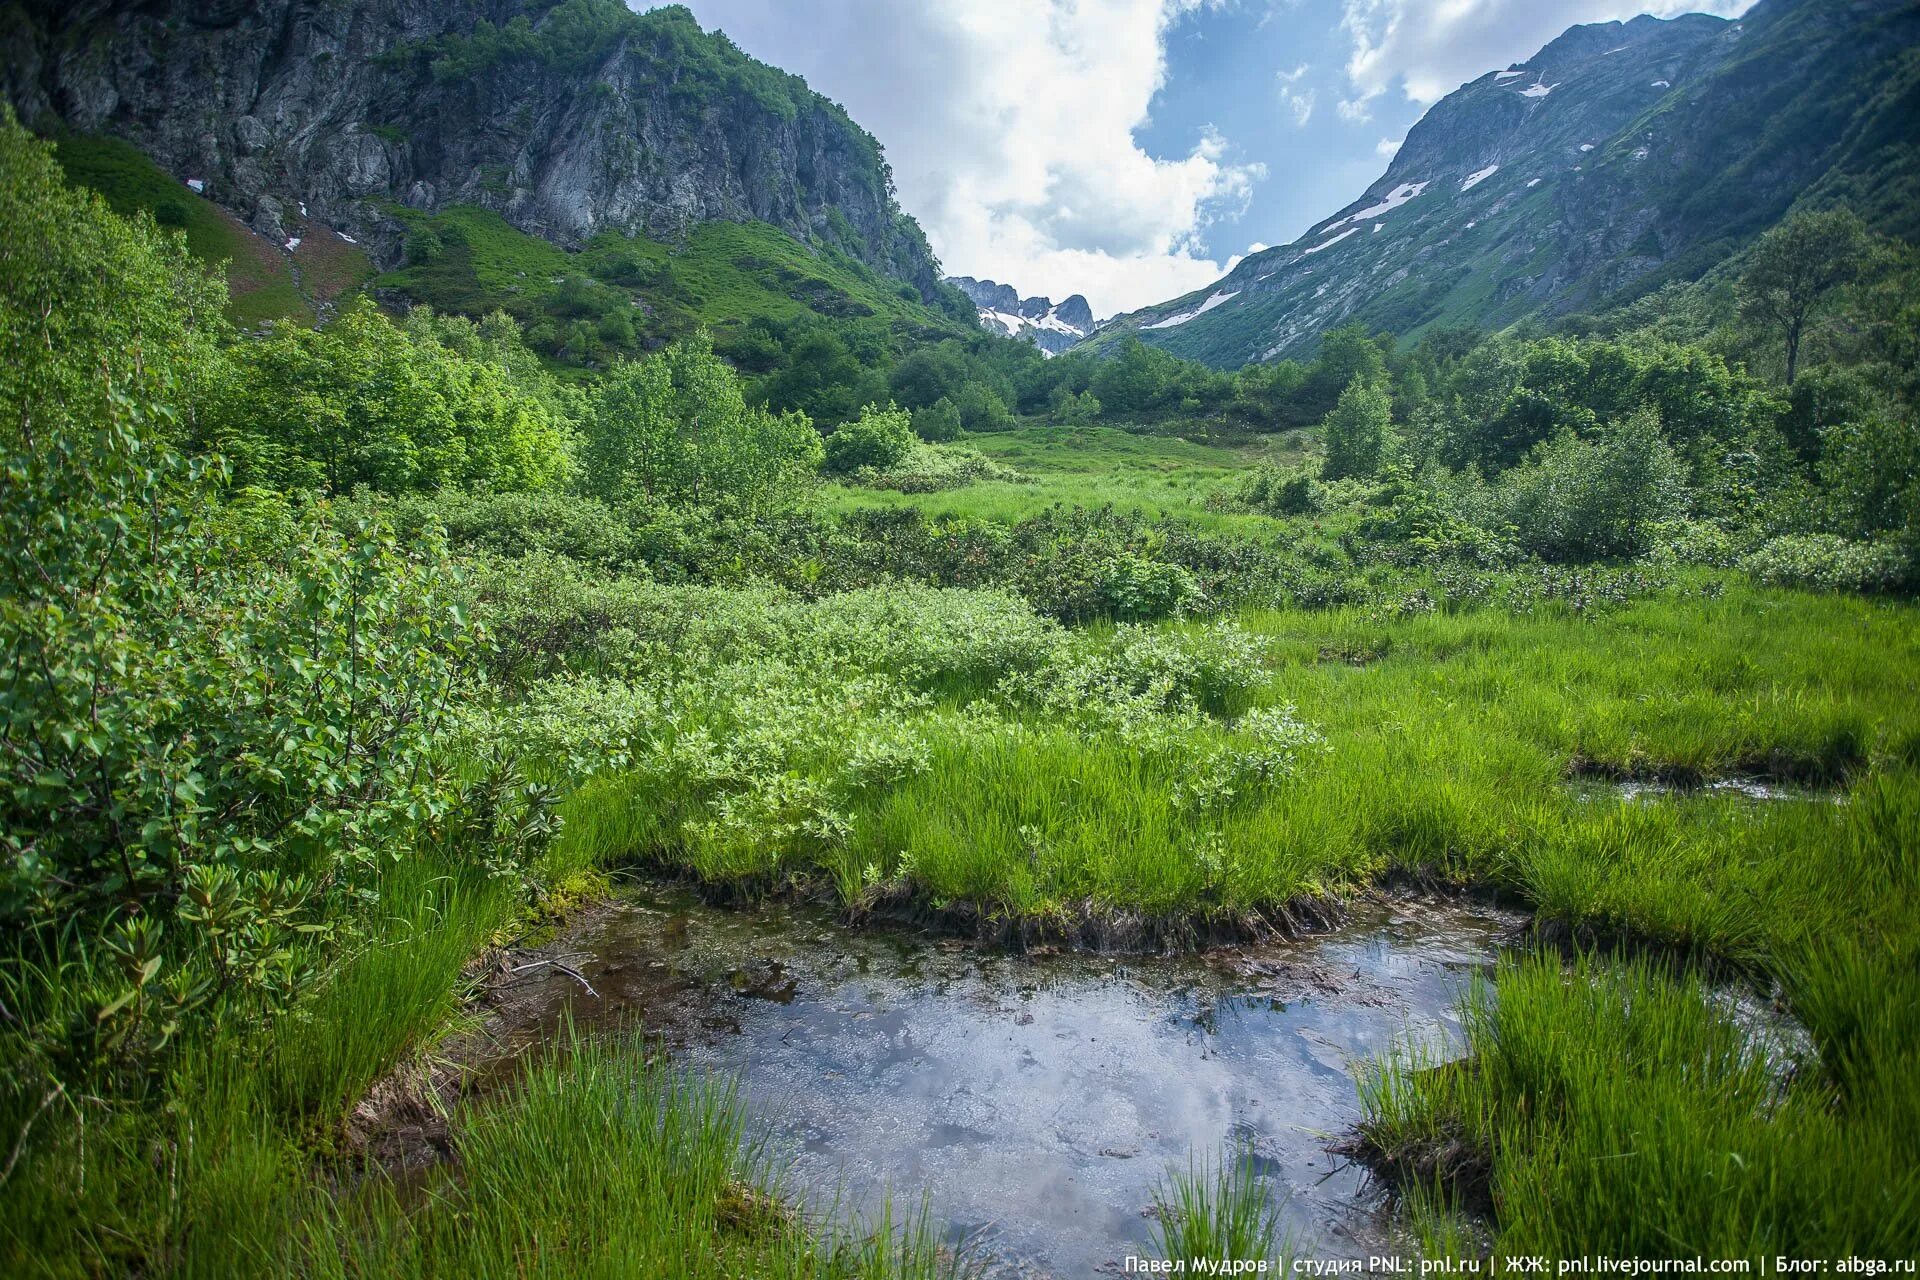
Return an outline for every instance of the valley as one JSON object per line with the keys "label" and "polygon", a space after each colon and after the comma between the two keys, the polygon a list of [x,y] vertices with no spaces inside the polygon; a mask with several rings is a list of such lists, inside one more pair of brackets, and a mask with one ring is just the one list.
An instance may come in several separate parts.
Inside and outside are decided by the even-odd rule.
{"label": "valley", "polygon": [[1514,1260],[1910,1260],[1920,1248],[1920,270],[1912,239],[1911,5],[1764,0],[1742,13],[1584,25],[1438,99],[1373,185],[1293,244],[1254,252],[1203,289],[1112,318],[937,263],[876,142],[842,108],[672,5],[635,14],[616,1],[189,5],[10,8],[0,177],[0,1274],[30,1276],[1072,1277],[1208,1268],[1504,1273]]}

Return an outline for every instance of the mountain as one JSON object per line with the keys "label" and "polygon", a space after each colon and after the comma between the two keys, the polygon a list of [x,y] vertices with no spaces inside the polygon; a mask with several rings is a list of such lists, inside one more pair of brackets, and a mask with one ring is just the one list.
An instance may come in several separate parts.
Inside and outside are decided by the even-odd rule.
{"label": "mountain", "polygon": [[919,304],[947,305],[936,263],[918,226],[898,208],[879,143],[799,78],[757,63],[679,6],[636,15],[617,0],[480,0],[456,4],[427,0],[31,0],[0,8],[0,90],[26,124],[56,135],[118,138],[272,246],[294,254],[318,237],[359,247],[378,269],[394,269],[422,255],[428,220],[459,212],[566,251],[583,251],[613,233],[677,246],[711,223],[766,224],[823,258],[838,258],[907,286]]}
{"label": "mountain", "polygon": [[947,278],[946,283],[958,288],[976,305],[981,325],[993,332],[1029,341],[1049,356],[1059,354],[1091,334],[1096,326],[1087,300],[1081,294],[1073,294],[1056,305],[1043,295],[1021,299],[1012,286],[965,276]]}
{"label": "mountain", "polygon": [[1776,221],[1796,202],[1846,201],[1883,232],[1910,237],[1920,233],[1920,161],[1916,160],[1914,121],[1920,120],[1920,6],[1909,0],[1762,0],[1738,22],[1698,15],[1575,26],[1524,62],[1483,76],[1437,102],[1412,130],[1382,177],[1360,197],[1293,243],[1251,255],[1213,286],[1107,323],[1097,344],[1132,331],[1148,342],[1219,367],[1309,353],[1325,330],[1355,321],[1405,337],[1448,323],[1498,328],[1529,317],[1547,319],[1625,301],[1671,281],[1699,278]]}

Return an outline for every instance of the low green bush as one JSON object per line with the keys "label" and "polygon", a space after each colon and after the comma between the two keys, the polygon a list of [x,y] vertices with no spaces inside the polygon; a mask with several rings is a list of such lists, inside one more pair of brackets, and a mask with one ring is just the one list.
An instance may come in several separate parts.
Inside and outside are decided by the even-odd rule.
{"label": "low green bush", "polygon": [[1740,559],[1740,567],[1762,583],[1830,591],[1885,592],[1900,589],[1912,579],[1913,568],[1901,547],[1888,543],[1852,541],[1835,535],[1815,533],[1775,537]]}

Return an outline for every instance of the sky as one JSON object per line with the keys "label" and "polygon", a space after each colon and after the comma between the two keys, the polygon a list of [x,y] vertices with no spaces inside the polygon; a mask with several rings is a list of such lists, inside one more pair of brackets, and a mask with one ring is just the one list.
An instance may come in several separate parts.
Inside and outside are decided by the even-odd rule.
{"label": "sky", "polygon": [[1399,142],[1428,106],[1461,84],[1526,58],[1574,23],[1703,11],[1734,17],[1751,0],[683,0],[707,29],[721,28],[749,55],[805,77],[813,88],[843,105],[885,148],[903,208],[919,220],[946,272],[1012,283],[1023,296],[1085,294],[1099,318],[1173,298],[1211,283],[1250,251],[1287,242],[1361,194],[1384,170]]}

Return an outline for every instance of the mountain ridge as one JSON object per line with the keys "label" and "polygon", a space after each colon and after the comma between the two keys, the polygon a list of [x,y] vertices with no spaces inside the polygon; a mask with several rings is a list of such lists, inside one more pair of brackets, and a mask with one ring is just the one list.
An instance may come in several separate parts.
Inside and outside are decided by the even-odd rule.
{"label": "mountain ridge", "polygon": [[1672,280],[1696,279],[1779,218],[1797,199],[1847,196],[1883,231],[1913,233],[1914,147],[1898,122],[1920,117],[1920,9],[1904,0],[1762,0],[1738,22],[1697,14],[1573,26],[1522,63],[1484,74],[1443,98],[1415,126],[1380,178],[1356,199],[1291,243],[1250,256],[1202,290],[1112,320],[1092,340],[1097,347],[1127,334],[1218,367],[1308,354],[1326,330],[1355,321],[1405,337],[1448,322],[1495,327],[1613,305]]}
{"label": "mountain ridge", "polygon": [[1020,297],[1012,285],[965,276],[947,277],[944,282],[957,288],[975,304],[981,325],[989,331],[1031,342],[1048,356],[1062,353],[1093,333],[1096,327],[1091,308],[1084,295],[1076,293],[1056,304],[1047,296]]}

